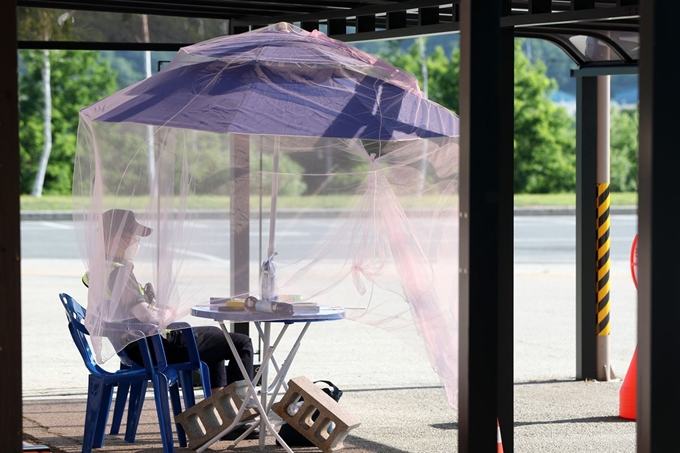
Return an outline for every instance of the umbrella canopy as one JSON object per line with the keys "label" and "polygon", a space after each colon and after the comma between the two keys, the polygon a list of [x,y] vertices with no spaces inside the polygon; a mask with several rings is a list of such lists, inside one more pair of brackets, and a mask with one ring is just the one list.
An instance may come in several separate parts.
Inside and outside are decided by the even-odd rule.
{"label": "umbrella canopy", "polygon": [[125,122],[224,133],[261,134],[290,136],[353,138],[376,140],[394,140],[458,135],[458,124],[451,112],[423,97],[414,78],[376,58],[327,37],[318,31],[306,33],[289,24],[283,23],[245,34],[215,39],[181,49],[177,57],[159,74],[121,91],[94,105],[83,110],[82,115],[88,119],[104,122]]}
{"label": "umbrella canopy", "polygon": [[239,35],[218,38],[181,49],[173,61],[157,74],[81,110],[73,189],[77,236],[88,276],[88,328],[102,343],[95,346],[102,361],[129,342],[148,334],[129,320],[139,319],[125,295],[129,282],[120,268],[133,271],[140,285],[150,282],[154,287],[160,328],[188,314],[191,306],[208,303],[212,298],[260,295],[262,261],[276,273],[276,285],[266,287],[280,298],[344,306],[348,319],[387,329],[426,353],[444,385],[449,402],[455,404],[457,390],[458,118],[450,111],[424,98],[413,76],[359,50],[317,32],[307,32],[290,24],[282,23]]}

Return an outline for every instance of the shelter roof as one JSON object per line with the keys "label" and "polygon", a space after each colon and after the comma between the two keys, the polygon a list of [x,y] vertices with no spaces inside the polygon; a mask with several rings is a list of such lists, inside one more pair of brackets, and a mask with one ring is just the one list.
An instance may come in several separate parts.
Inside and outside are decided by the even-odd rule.
{"label": "shelter roof", "polygon": [[[360,1],[340,0],[250,0],[246,1],[214,0],[106,0],[17,0],[18,7],[61,9],[66,13],[75,11],[135,15],[147,15],[226,21],[229,34],[238,33],[269,24],[284,21],[298,24],[306,30],[319,29],[333,38],[349,42],[397,38],[454,32],[459,30],[460,0],[364,0]],[[564,49],[579,66],[595,65],[636,66],[639,52],[638,24],[639,20],[638,0],[506,0],[503,5],[502,26],[514,28],[516,36],[548,39]],[[91,41],[80,38],[80,47],[106,48],[108,43]],[[37,47],[35,40],[19,37],[19,46],[25,48]],[[134,48],[135,41],[128,38],[128,47]],[[190,40],[166,44],[191,44]],[[116,40],[119,46],[125,41]]]}

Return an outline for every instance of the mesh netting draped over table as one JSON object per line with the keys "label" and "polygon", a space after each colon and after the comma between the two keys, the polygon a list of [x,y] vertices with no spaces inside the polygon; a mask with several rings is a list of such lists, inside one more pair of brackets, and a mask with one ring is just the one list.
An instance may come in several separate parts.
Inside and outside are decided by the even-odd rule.
{"label": "mesh netting draped over table", "polygon": [[346,308],[347,318],[387,329],[413,342],[422,336],[432,365],[441,377],[450,403],[454,405],[457,391],[458,324],[458,119],[452,112],[424,98],[412,76],[372,56],[317,32],[306,32],[290,24],[282,23],[239,35],[223,37],[186,47],[159,73],[81,110],[73,189],[76,230],[89,284],[87,326],[102,341],[95,346],[100,360],[106,360],[128,343],[150,333],[138,321],[149,321],[127,293],[148,294],[141,288],[150,281],[155,289],[155,322],[161,327],[188,314],[191,306],[209,303],[210,298],[259,295],[262,262],[274,255],[278,295]]}

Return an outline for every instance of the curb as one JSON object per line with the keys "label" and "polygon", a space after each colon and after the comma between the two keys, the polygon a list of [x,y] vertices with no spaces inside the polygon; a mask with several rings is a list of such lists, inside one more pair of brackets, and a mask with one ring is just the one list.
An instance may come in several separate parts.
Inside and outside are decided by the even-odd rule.
{"label": "curb", "polygon": [[[561,207],[559,206],[537,206],[533,207],[518,207],[514,208],[514,216],[572,216],[577,212],[574,206]],[[20,214],[20,221],[71,221],[73,218],[73,213],[69,211],[22,211]],[[302,209],[298,210],[283,210],[277,213],[277,218],[295,218],[299,217],[324,218],[333,218],[340,217],[344,211],[338,210],[309,210]],[[637,215],[637,206],[619,206],[610,208],[610,215]],[[200,218],[207,219],[212,219],[227,218],[227,214],[223,211],[205,211],[200,214]],[[257,220],[258,217],[254,216],[250,220]]]}
{"label": "curb", "polygon": [[[566,207],[552,206],[536,206],[534,207],[515,207],[514,212],[514,216],[547,216],[551,215],[566,216],[572,216],[576,214],[576,208],[573,206]],[[610,215],[637,215],[637,206],[617,206],[609,208]]]}

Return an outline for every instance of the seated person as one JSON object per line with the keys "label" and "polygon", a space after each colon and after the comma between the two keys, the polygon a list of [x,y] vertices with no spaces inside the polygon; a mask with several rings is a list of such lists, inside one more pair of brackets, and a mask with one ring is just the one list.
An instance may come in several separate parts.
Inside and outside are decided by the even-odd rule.
{"label": "seated person", "polygon": [[[113,209],[103,213],[103,230],[107,256],[108,288],[110,294],[120,294],[116,319],[136,319],[145,323],[159,324],[159,320],[164,319],[163,314],[156,305],[151,285],[141,286],[135,277],[133,260],[139,245],[140,238],[148,236],[152,233],[152,229],[138,223],[132,210]],[[250,336],[238,333],[230,333],[231,338],[249,376],[243,376],[221,329],[216,326],[193,327],[200,358],[209,367],[211,388],[215,391],[236,381],[253,378],[253,346]],[[180,331],[170,331],[163,340],[166,358],[169,364],[189,361],[189,357],[183,335]],[[127,344],[124,350],[131,359],[142,366],[142,360],[137,341]],[[83,278],[83,282],[88,286],[88,273]],[[226,371],[224,364],[225,359],[229,361]]]}

